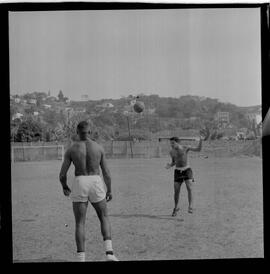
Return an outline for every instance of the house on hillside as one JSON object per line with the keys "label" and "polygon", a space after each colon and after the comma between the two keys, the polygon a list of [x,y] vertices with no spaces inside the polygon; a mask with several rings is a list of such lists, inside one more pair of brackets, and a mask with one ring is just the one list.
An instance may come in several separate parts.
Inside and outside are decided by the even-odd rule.
{"label": "house on hillside", "polygon": [[113,108],[114,106],[112,103],[108,102],[104,102],[103,104],[95,106],[98,108]]}
{"label": "house on hillside", "polygon": [[15,103],[20,103],[21,101],[22,100],[18,97],[15,97],[14,100]]}
{"label": "house on hillside", "polygon": [[73,108],[71,107],[65,107],[64,112],[72,112],[73,110]]}
{"label": "house on hillside", "polygon": [[23,116],[24,115],[20,113],[16,113],[12,116],[12,120],[19,119],[21,120]]}
{"label": "house on hillside", "polygon": [[57,98],[53,96],[50,96],[46,98],[46,101],[50,103],[56,102],[57,100]]}
{"label": "house on hillside", "polygon": [[85,94],[81,95],[81,100],[84,101],[88,101],[89,99],[89,98],[88,94]]}
{"label": "house on hillside", "polygon": [[147,108],[149,109],[145,109],[144,111],[146,114],[150,114],[150,115],[155,113],[156,111],[156,109],[154,108]]}
{"label": "house on hillside", "polygon": [[59,104],[56,104],[53,106],[54,110],[58,113],[64,112],[66,107],[65,106],[65,105],[61,103],[57,103]]}
{"label": "house on hillside", "polygon": [[87,112],[86,111],[86,109],[81,107],[80,107],[73,109],[74,114],[83,113]]}
{"label": "house on hillside", "polygon": [[227,127],[230,123],[230,117],[229,112],[217,112],[215,118],[215,119],[218,123],[218,126],[223,128]]}
{"label": "house on hillside", "polygon": [[31,104],[32,104],[36,105],[37,101],[36,99],[32,98],[30,99],[29,99],[28,103]]}
{"label": "house on hillside", "polygon": [[53,106],[46,104],[45,104],[43,106],[45,109],[49,109]]}
{"label": "house on hillside", "polygon": [[22,99],[20,103],[22,106],[27,106],[27,100],[23,99]]}

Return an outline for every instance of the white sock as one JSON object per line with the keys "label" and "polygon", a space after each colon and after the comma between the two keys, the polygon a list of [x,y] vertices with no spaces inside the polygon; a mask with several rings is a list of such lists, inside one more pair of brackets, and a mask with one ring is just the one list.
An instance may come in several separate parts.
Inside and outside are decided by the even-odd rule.
{"label": "white sock", "polygon": [[85,262],[85,252],[77,252],[76,257],[77,257],[77,261],[81,262]]}
{"label": "white sock", "polygon": [[109,251],[113,252],[112,243],[112,241],[110,240],[106,240],[104,241],[105,249],[106,253]]}

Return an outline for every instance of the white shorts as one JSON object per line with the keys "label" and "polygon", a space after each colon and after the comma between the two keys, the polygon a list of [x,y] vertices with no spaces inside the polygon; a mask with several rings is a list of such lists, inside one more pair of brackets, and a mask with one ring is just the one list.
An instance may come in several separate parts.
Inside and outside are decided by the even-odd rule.
{"label": "white shorts", "polygon": [[106,197],[106,187],[102,179],[99,175],[92,175],[88,176],[76,176],[73,182],[71,190],[71,194],[70,196],[73,202],[85,202],[89,201],[92,203],[100,202],[102,200]]}

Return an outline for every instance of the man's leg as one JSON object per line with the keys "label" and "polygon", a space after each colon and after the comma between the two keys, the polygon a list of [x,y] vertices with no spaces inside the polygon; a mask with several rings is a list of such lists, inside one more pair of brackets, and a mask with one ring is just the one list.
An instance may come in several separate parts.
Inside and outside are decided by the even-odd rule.
{"label": "man's leg", "polygon": [[96,203],[92,203],[92,205],[96,211],[98,217],[100,221],[101,228],[101,232],[104,241],[107,258],[107,260],[116,261],[118,261],[118,259],[114,256],[113,251],[111,237],[111,228],[109,218],[108,216],[107,203],[105,199],[104,199],[101,201]]}
{"label": "man's leg", "polygon": [[75,229],[75,237],[77,249],[77,252],[78,260],[83,261],[85,261],[85,224],[86,214],[87,210],[88,202],[73,202],[73,210],[75,218],[75,224],[76,222]]}
{"label": "man's leg", "polygon": [[181,183],[177,182],[174,182],[174,202],[175,204],[174,209],[172,215],[172,216],[176,216],[177,215],[177,211],[179,211],[179,210],[178,206],[180,193]]}
{"label": "man's leg", "polygon": [[189,213],[193,213],[193,184],[192,179],[187,180],[185,181],[187,189],[188,195],[188,200],[189,206],[188,211]]}

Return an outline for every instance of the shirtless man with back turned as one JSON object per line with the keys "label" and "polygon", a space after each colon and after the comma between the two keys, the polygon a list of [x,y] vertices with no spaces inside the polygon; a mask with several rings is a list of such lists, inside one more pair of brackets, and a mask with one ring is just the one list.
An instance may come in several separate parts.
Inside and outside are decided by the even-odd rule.
{"label": "shirtless man with back turned", "polygon": [[[101,145],[90,139],[90,125],[85,121],[81,121],[77,127],[77,133],[79,138],[65,153],[64,160],[60,172],[59,177],[63,190],[65,196],[70,196],[73,202],[73,210],[76,224],[75,229],[75,237],[77,249],[77,261],[85,261],[85,224],[88,202],[89,200],[96,212],[100,222],[101,228],[101,233],[103,237],[105,247],[106,257],[108,261],[118,261],[118,260],[113,253],[111,235],[111,230],[106,203],[112,199],[111,188],[111,176],[106,162],[104,150]],[[72,162],[75,167],[75,177],[70,190],[67,184],[67,172]],[[100,167],[104,179],[104,183],[100,174]]]}

